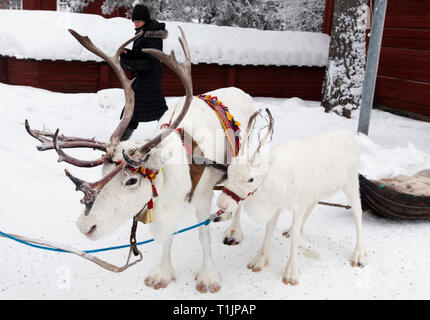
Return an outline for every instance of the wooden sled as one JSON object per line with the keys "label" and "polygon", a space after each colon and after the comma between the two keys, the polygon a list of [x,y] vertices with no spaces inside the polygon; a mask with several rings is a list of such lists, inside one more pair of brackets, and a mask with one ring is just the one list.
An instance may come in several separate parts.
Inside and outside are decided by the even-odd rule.
{"label": "wooden sled", "polygon": [[363,176],[359,174],[360,189],[361,199],[363,210],[369,210],[374,214],[388,218],[397,219],[417,220],[422,219],[430,219],[430,196],[416,196],[416,195],[399,192],[388,186],[379,184],[373,181],[367,179]]}

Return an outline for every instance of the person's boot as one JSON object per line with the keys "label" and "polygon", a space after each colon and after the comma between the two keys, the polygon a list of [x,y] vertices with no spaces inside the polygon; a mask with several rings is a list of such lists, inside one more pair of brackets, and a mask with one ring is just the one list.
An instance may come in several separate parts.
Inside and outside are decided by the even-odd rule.
{"label": "person's boot", "polygon": [[135,129],[127,128],[123,135],[121,136],[120,141],[125,141],[129,139],[132,135]]}

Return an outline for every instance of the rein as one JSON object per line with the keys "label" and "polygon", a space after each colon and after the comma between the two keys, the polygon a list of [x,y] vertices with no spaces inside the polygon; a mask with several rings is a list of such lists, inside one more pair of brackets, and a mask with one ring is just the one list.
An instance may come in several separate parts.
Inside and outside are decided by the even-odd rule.
{"label": "rein", "polygon": [[[131,247],[131,244],[83,251],[72,247],[52,242],[22,236],[18,235],[5,233],[0,230],[0,237],[4,237],[34,248],[55,252],[64,253],[71,253],[90,261],[111,272],[119,273],[124,271],[133,265],[143,260],[141,253],[139,259],[130,263],[131,254],[134,250],[130,249],[126,264],[121,267],[116,266],[94,256],[92,253],[102,252],[116,250]],[[208,218],[207,220],[186,228],[176,231],[171,235],[176,235],[202,226],[206,226],[212,221]],[[156,241],[153,238],[148,240],[137,243],[134,244],[138,246]]]}

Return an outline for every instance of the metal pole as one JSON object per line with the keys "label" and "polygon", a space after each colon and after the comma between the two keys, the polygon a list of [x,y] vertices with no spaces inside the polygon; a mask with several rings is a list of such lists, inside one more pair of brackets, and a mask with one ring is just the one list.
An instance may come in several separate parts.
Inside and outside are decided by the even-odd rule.
{"label": "metal pole", "polygon": [[374,94],[378,68],[381,45],[384,26],[387,3],[387,0],[375,0],[374,10],[373,11],[371,35],[370,36],[368,53],[366,65],[365,76],[363,86],[359,120],[358,128],[358,132],[361,132],[367,135],[369,130],[370,117],[373,104]]}

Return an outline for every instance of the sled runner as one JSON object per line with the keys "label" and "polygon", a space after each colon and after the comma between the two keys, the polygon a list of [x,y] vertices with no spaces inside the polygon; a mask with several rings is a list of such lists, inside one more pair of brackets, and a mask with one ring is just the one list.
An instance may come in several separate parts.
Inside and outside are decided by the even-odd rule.
{"label": "sled runner", "polygon": [[386,183],[383,179],[374,181],[366,179],[363,175],[359,175],[361,199],[363,210],[368,210],[377,215],[389,218],[413,220],[424,219],[430,219],[430,195],[422,195],[405,192],[410,186],[406,185],[400,186],[404,188],[397,188],[394,184]]}

